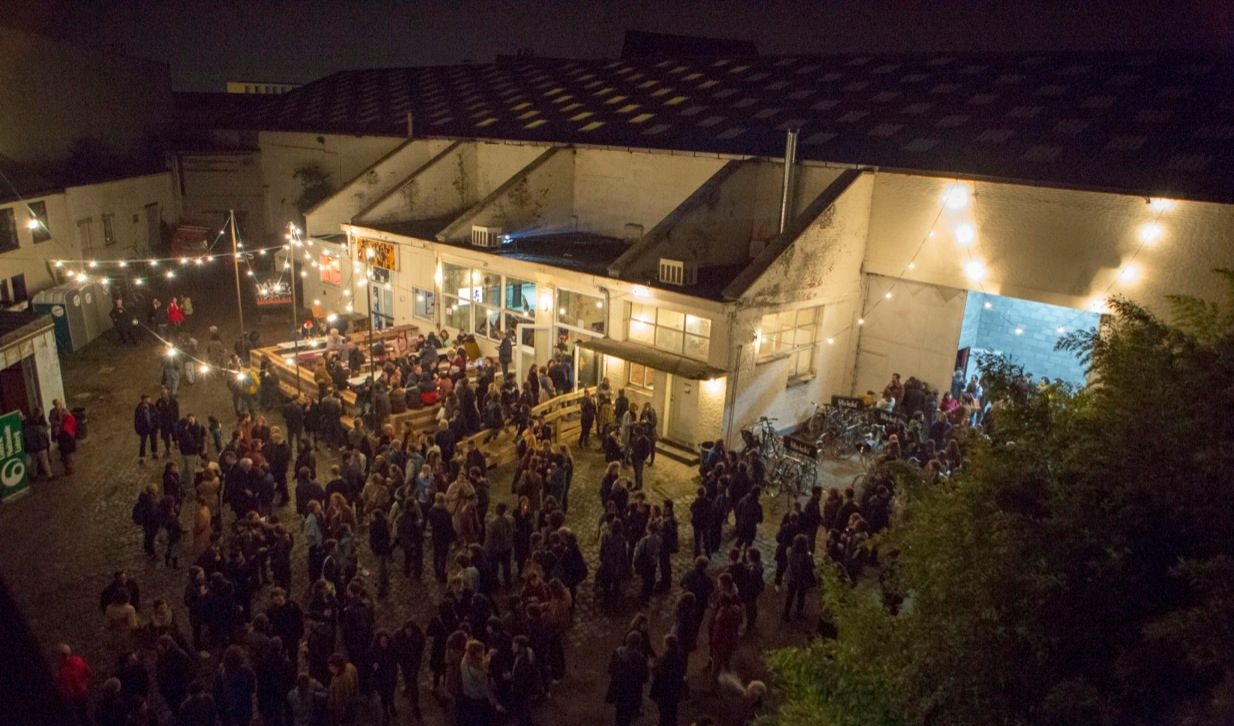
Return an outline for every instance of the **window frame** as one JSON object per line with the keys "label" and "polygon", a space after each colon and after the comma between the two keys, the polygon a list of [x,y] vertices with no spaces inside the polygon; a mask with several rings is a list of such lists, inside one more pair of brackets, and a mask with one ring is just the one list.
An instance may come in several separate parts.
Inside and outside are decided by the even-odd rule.
{"label": "window frame", "polygon": [[[627,386],[644,391],[654,391],[655,368],[644,364],[628,361],[626,367],[626,380]],[[641,378],[636,378],[636,369],[642,372]]]}
{"label": "window frame", "polygon": [[413,286],[412,290],[413,298],[413,317],[434,322],[436,322],[437,296],[435,291]]}
{"label": "window frame", "polygon": [[114,231],[114,214],[111,213],[101,214],[103,231],[104,246],[111,246],[117,243]]}
{"label": "window frame", "polygon": [[[788,383],[809,379],[816,374],[815,363],[819,340],[819,332],[825,306],[817,305],[765,313],[760,317],[759,324],[760,333],[756,360],[759,364],[782,359],[789,362]],[[786,327],[784,321],[784,315],[792,315],[792,324]],[[799,337],[807,329],[809,333],[808,341],[802,342]],[[769,319],[775,317],[775,326],[770,325]],[[802,314],[810,316],[808,321],[803,320]],[[792,342],[784,342],[787,335]]]}
{"label": "window frame", "polygon": [[52,235],[48,223],[47,205],[45,200],[28,202],[27,206],[28,212],[32,220],[39,222],[31,228],[32,239],[35,245],[52,240]]}
{"label": "window frame", "polygon": [[[649,303],[629,302],[626,309],[626,340],[694,360],[709,360],[712,320],[708,317],[670,308],[662,308]],[[635,333],[634,323],[649,326],[649,331]],[[652,320],[648,321],[645,314],[641,317],[636,317],[636,306],[640,314],[650,309]],[[693,347],[687,342],[691,339],[695,340]],[[689,332],[693,329],[701,331],[697,333]]]}
{"label": "window frame", "polygon": [[18,231],[15,210],[11,207],[0,208],[0,253],[20,249],[20,236]]}

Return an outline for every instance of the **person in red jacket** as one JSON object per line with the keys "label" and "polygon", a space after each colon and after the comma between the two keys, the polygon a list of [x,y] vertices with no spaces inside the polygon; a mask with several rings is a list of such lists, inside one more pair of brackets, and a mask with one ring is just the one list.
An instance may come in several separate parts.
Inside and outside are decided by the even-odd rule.
{"label": "person in red jacket", "polygon": [[91,670],[83,658],[73,653],[71,647],[65,643],[57,646],[58,659],[55,676],[56,687],[63,698],[73,709],[79,724],[88,724],[88,683],[91,676]]}
{"label": "person in red jacket", "polygon": [[731,660],[739,642],[740,628],[744,620],[744,610],[734,594],[722,594],[711,623],[709,635],[710,663],[710,670],[713,681],[723,672],[730,670]]}

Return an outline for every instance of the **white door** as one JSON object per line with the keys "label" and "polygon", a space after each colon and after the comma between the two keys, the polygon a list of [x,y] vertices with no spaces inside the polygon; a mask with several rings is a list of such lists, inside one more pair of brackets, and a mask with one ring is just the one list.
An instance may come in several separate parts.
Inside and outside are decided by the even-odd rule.
{"label": "white door", "polygon": [[669,438],[692,447],[697,443],[696,438],[699,382],[684,378],[680,376],[669,376],[668,425],[666,433]]}

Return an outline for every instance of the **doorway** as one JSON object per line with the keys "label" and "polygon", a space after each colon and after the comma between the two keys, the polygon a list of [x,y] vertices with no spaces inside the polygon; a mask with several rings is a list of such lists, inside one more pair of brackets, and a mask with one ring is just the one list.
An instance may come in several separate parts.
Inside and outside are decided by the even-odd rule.
{"label": "doorway", "polygon": [[665,432],[668,438],[693,447],[696,443],[698,399],[698,382],[678,375],[669,375],[668,388],[669,393],[667,402],[668,414],[668,426]]}
{"label": "doorway", "polygon": [[966,356],[957,355],[956,365],[962,369],[966,378],[976,373],[981,353],[998,354],[1023,367],[1037,381],[1047,378],[1052,382],[1061,381],[1083,387],[1087,379],[1085,368],[1072,352],[1055,350],[1055,345],[1061,337],[1075,330],[1096,328],[1101,316],[1094,312],[985,293],[970,292],[967,297],[957,352],[968,351]]}
{"label": "doorway", "polygon": [[144,209],[147,232],[147,251],[151,252],[161,247],[162,241],[160,204],[158,202],[145,205]]}

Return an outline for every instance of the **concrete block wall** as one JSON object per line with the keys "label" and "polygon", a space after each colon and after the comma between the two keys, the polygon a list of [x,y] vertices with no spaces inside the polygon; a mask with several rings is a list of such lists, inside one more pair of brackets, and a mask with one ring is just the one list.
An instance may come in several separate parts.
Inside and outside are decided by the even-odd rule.
{"label": "concrete block wall", "polygon": [[[972,344],[974,350],[1001,352],[1033,374],[1036,381],[1045,376],[1052,380],[1059,379],[1081,386],[1086,380],[1085,370],[1071,353],[1053,350],[1061,335],[1057,329],[1061,326],[1068,331],[1096,327],[1099,316],[1095,313],[1063,307],[979,293],[970,293],[965,318],[969,318],[970,311],[977,310],[978,325]],[[985,302],[990,302],[991,308],[985,309]]]}

